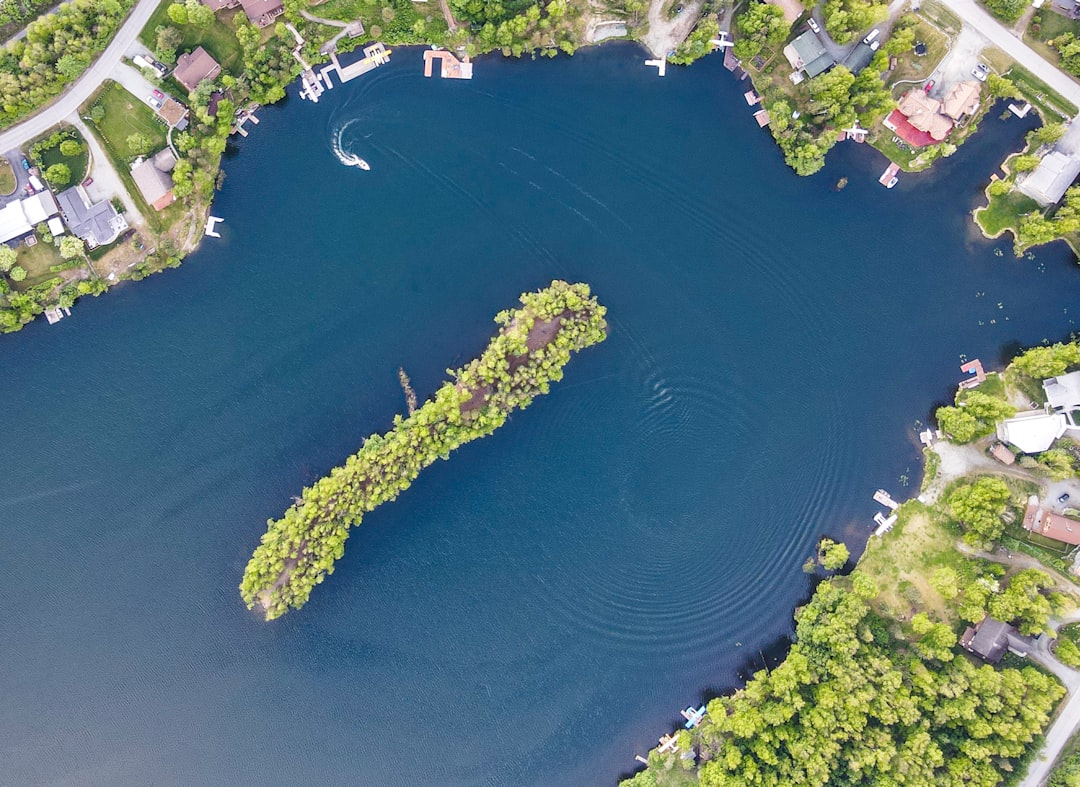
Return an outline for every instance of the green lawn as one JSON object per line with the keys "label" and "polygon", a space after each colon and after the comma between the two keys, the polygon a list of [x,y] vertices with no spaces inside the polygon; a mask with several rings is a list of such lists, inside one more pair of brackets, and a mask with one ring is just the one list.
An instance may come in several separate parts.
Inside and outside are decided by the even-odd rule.
{"label": "green lawn", "polygon": [[73,185],[79,183],[86,178],[89,161],[89,153],[85,141],[77,129],[71,129],[75,139],[82,145],[82,151],[78,155],[69,157],[62,154],[58,145],[43,151],[39,159],[34,162],[43,172],[49,167],[55,164],[61,163],[65,164],[70,168],[72,175],[69,185]]}
{"label": "green lawn", "polygon": [[903,170],[908,172],[916,170],[912,166],[911,161],[919,155],[919,149],[913,149],[902,142],[898,143],[893,140],[893,132],[881,126],[874,137],[869,140],[871,145],[882,153],[891,161],[900,165]]}
{"label": "green lawn", "polygon": [[17,184],[10,162],[6,159],[0,158],[0,194],[5,195],[11,194],[14,190]]}
{"label": "green lawn", "polygon": [[92,97],[87,105],[88,109],[98,105],[104,109],[104,117],[95,124],[106,147],[124,170],[135,157],[127,142],[129,136],[139,132],[152,142],[151,152],[155,152],[166,146],[167,126],[146,104],[129,93],[117,83],[108,80],[96,97]]}
{"label": "green lawn", "polygon": [[[949,41],[947,36],[927,21],[920,19],[915,28],[915,39],[927,45],[927,55],[917,57],[912,49],[899,56],[897,66],[889,76],[889,86],[898,81],[919,80],[926,80],[948,52]],[[907,84],[901,86],[905,91],[914,85]]]}
{"label": "green lawn", "polygon": [[1050,119],[1054,114],[1067,118],[1075,117],[1079,109],[1059,95],[1043,82],[1021,66],[1015,64],[1006,75],[1013,81],[1023,94],[1025,99],[1041,110],[1045,118]]}
{"label": "green lawn", "polygon": [[187,52],[201,45],[221,66],[224,71],[235,76],[240,75],[243,70],[242,49],[235,35],[234,17],[239,13],[241,22],[247,20],[241,9],[219,11],[215,23],[210,27],[204,30],[188,25],[179,26],[172,23],[167,14],[167,9],[173,0],[163,0],[141,32],[139,37],[143,44],[152,50],[156,47],[156,29],[159,25],[176,27],[184,37],[177,54]]}
{"label": "green lawn", "polygon": [[47,281],[58,275],[50,270],[52,266],[60,265],[67,262],[60,257],[58,249],[51,244],[44,244],[40,241],[32,247],[27,247],[24,243],[17,248],[17,265],[27,271],[27,278],[23,281],[16,284],[16,288],[23,291]]}
{"label": "green lawn", "polygon": [[984,231],[991,237],[996,237],[1008,229],[1018,227],[1020,216],[1040,208],[1035,201],[1018,191],[1014,190],[1003,196],[991,197],[988,207],[978,209],[975,213],[975,220]]}
{"label": "green lawn", "polygon": [[962,23],[953,13],[936,0],[928,0],[921,5],[920,14],[928,20],[943,32],[950,35],[959,33]]}

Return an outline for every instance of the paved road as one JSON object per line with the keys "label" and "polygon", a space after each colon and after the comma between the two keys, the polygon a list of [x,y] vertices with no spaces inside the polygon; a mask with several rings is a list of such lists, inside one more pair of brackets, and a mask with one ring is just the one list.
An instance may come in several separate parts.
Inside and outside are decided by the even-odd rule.
{"label": "paved road", "polygon": [[138,34],[147,23],[150,17],[159,4],[161,0],[140,0],[113,40],[93,65],[58,99],[39,113],[0,133],[0,150],[9,150],[21,147],[25,143],[76,112],[80,106],[109,75],[128,49],[136,41]]}
{"label": "paved road", "polygon": [[1068,698],[1060,713],[1046,733],[1044,745],[1039,755],[1030,765],[1020,787],[1042,787],[1053,768],[1054,763],[1080,723],[1080,673],[1061,664],[1049,651],[1047,637],[1041,637],[1038,652],[1030,654],[1031,658],[1047,667],[1062,680],[1069,692]]}
{"label": "paved road", "polygon": [[1025,44],[972,0],[943,0],[943,4],[955,14],[966,24],[974,28],[994,45],[999,48],[1069,101],[1080,108],[1080,86]]}

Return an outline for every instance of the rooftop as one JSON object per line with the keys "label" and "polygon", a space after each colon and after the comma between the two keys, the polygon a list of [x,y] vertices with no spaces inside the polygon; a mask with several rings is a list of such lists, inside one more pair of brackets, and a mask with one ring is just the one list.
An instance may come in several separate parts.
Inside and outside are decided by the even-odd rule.
{"label": "rooftop", "polygon": [[1048,404],[1053,408],[1059,410],[1065,410],[1080,409],[1080,371],[1075,371],[1067,374],[1045,380],[1042,385],[1047,397]]}
{"label": "rooftop", "polygon": [[1029,499],[1023,521],[1023,528],[1029,531],[1071,545],[1080,545],[1080,522],[1051,511],[1044,510],[1039,504],[1038,498],[1033,495]]}
{"label": "rooftop", "polygon": [[132,167],[131,174],[144,198],[149,204],[157,210],[161,210],[176,200],[172,192],[173,181],[169,173],[176,163],[176,159],[169,149],[165,148],[154,156]]}
{"label": "rooftop", "polygon": [[932,136],[926,132],[915,128],[899,110],[895,109],[883,122],[886,127],[893,131],[906,142],[914,147],[924,147],[936,143]]}
{"label": "rooftop", "polygon": [[162,106],[158,111],[159,116],[167,122],[169,126],[175,126],[186,117],[188,110],[183,104],[170,97],[166,99]]}
{"label": "rooftop", "polygon": [[822,73],[834,65],[835,61],[826,51],[824,46],[818,36],[811,31],[807,31],[796,38],[784,48],[784,54],[794,70],[804,70],[808,77],[812,78]]}
{"label": "rooftop", "polygon": [[216,78],[221,71],[221,67],[203,47],[199,46],[193,51],[179,56],[173,77],[189,90],[193,90],[204,80]]}
{"label": "rooftop", "polygon": [[73,234],[85,241],[90,248],[111,243],[128,227],[126,219],[117,212],[109,200],[93,204],[84,189],[80,185],[59,193],[57,197],[67,223]]}
{"label": "rooftop", "polygon": [[957,122],[966,115],[972,115],[978,108],[981,91],[981,84],[974,80],[965,80],[954,85],[942,102],[942,112]]}
{"label": "rooftop", "polygon": [[998,663],[1008,649],[1022,656],[1026,656],[1033,645],[1031,638],[1023,636],[1010,624],[992,618],[987,615],[973,628],[968,626],[960,641],[961,646],[991,663]]}
{"label": "rooftop", "polygon": [[1080,155],[1066,153],[1055,150],[1045,156],[1035,170],[1026,178],[1018,183],[1019,190],[1044,206],[1058,203],[1080,173]]}
{"label": "rooftop", "polygon": [[251,23],[261,28],[270,25],[274,19],[284,13],[283,0],[240,0],[243,9]]}
{"label": "rooftop", "polygon": [[1028,412],[1002,421],[997,428],[998,438],[1004,442],[1010,443],[1024,453],[1031,454],[1040,453],[1050,448],[1054,441],[1063,435],[1068,425],[1066,416],[1062,413]]}
{"label": "rooftop", "polygon": [[50,191],[42,191],[29,197],[14,200],[10,202],[0,210],[0,243],[4,243],[29,234],[38,223],[45,222],[49,217],[57,214],[59,210]]}

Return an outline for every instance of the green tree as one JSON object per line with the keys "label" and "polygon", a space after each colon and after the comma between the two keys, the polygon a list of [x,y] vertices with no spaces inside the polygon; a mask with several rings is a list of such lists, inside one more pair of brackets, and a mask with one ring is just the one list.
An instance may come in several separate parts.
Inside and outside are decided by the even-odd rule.
{"label": "green tree", "polygon": [[176,54],[177,50],[183,42],[183,34],[177,28],[170,26],[158,26],[155,30],[155,55],[162,61],[168,63],[174,63],[176,60]]}
{"label": "green tree", "polygon": [[17,252],[9,246],[5,244],[0,244],[0,272],[7,273],[11,271],[17,259]]}
{"label": "green tree", "polygon": [[939,408],[935,414],[936,419],[940,428],[957,442],[962,443],[971,442],[977,435],[979,424],[977,419],[963,408],[947,406]]}
{"label": "green tree", "polygon": [[84,250],[84,244],[82,240],[72,235],[65,235],[59,239],[59,252],[61,257],[65,259],[71,259],[82,255]]}
{"label": "green tree", "polygon": [[189,24],[188,10],[186,6],[175,2],[168,6],[167,13],[169,18],[174,24],[183,26]]}
{"label": "green tree", "polygon": [[990,615],[996,619],[1015,623],[1023,634],[1036,635],[1042,633],[1053,611],[1053,606],[1049,598],[1042,591],[1053,586],[1053,582],[1047,574],[1037,569],[1024,569],[1012,577],[1004,591],[990,598],[988,608]]}
{"label": "green tree", "polygon": [[914,615],[911,622],[912,628],[915,633],[919,637],[915,644],[916,651],[924,658],[944,662],[951,661],[954,656],[952,649],[956,644],[957,640],[956,635],[946,623],[934,623],[923,611]]}
{"label": "green tree", "polygon": [[58,163],[52,165],[45,170],[44,177],[52,187],[59,189],[63,188],[69,184],[71,180],[71,171],[68,165],[62,163]]}
{"label": "green tree", "polygon": [[1027,136],[1029,143],[1034,147],[1055,143],[1062,137],[1065,131],[1064,125],[1059,122],[1050,122],[1030,132]]}
{"label": "green tree", "polygon": [[188,24],[199,29],[205,29],[210,27],[215,21],[215,16],[213,11],[199,0],[187,0],[185,4]]}
{"label": "green tree", "polygon": [[135,156],[144,155],[148,153],[152,150],[153,144],[150,139],[141,133],[137,132],[128,136],[125,141],[130,153]]}
{"label": "green tree", "polygon": [[10,269],[9,276],[13,281],[20,282],[26,279],[28,272],[20,266],[17,265]]}
{"label": "green tree", "polygon": [[62,155],[69,157],[74,157],[79,155],[82,151],[82,147],[80,143],[73,139],[66,139],[60,143],[59,149]]}
{"label": "green tree", "polygon": [[1034,154],[1021,154],[1012,159],[1009,165],[1012,170],[1018,173],[1022,173],[1031,171],[1038,167],[1041,160],[1039,156]]}
{"label": "green tree", "polygon": [[1008,78],[990,72],[986,82],[989,93],[996,98],[1009,98],[1018,99],[1022,98],[1022,94],[1013,82]]}
{"label": "green tree", "polygon": [[991,12],[995,16],[1004,21],[1011,23],[1017,21],[1027,5],[1026,0],[984,0],[985,5]]}
{"label": "green tree", "polygon": [[849,551],[845,544],[836,542],[828,538],[823,538],[819,545],[818,555],[821,565],[827,570],[833,571],[841,569],[847,562],[850,556]]}
{"label": "green tree", "polygon": [[952,514],[965,529],[964,541],[974,546],[988,546],[1000,536],[1004,526],[1002,518],[1010,499],[1010,493],[1004,481],[995,477],[983,477],[970,484],[961,484],[949,496],[947,504]]}
{"label": "green tree", "polygon": [[1072,367],[1080,365],[1080,342],[1070,342],[1030,348],[1019,356],[1013,362],[1013,367],[1022,374],[1038,379],[1042,379],[1063,375]]}

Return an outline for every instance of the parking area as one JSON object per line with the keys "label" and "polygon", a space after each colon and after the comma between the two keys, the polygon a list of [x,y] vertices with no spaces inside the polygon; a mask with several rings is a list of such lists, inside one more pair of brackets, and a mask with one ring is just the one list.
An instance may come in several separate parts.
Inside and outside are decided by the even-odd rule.
{"label": "parking area", "polygon": [[935,83],[930,93],[934,98],[942,98],[956,83],[977,78],[972,73],[977,66],[986,63],[980,58],[981,53],[988,45],[988,40],[971,27],[965,26],[954,40],[948,53],[930,77]]}
{"label": "parking area", "polygon": [[18,150],[13,150],[2,155],[9,161],[16,179],[17,185],[14,193],[6,196],[0,196],[0,208],[19,198],[26,196],[26,188],[29,182],[29,173],[22,163],[24,158],[22,152]]}

